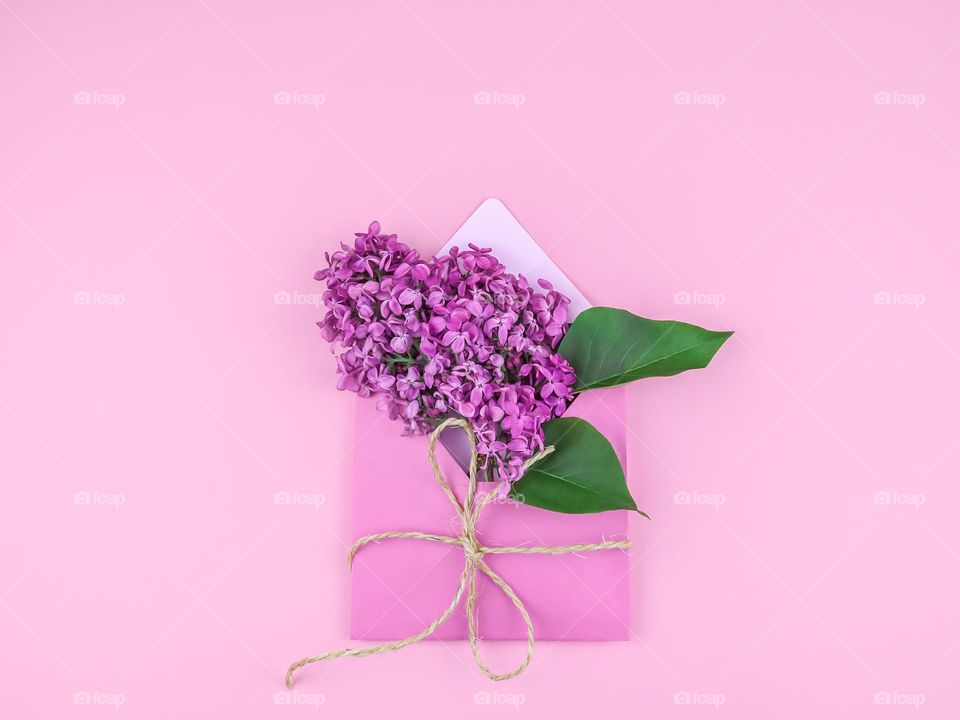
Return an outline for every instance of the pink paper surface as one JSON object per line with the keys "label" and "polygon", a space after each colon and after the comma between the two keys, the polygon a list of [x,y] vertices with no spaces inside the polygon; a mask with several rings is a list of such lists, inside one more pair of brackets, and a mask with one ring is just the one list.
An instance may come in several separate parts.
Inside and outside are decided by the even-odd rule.
{"label": "pink paper surface", "polygon": [[[486,561],[514,590],[527,607],[538,639],[595,640],[629,639],[629,556],[625,551],[613,550],[560,556],[527,554],[487,556]],[[399,424],[384,419],[371,399],[357,399],[353,526],[356,537],[388,530],[411,530],[448,535],[461,533],[454,509],[434,478],[427,459],[427,443],[424,437],[401,437]],[[369,640],[398,639],[420,632],[449,605],[455,593],[464,564],[463,551],[449,546],[415,539],[392,539],[363,547],[354,562],[351,603],[351,637]],[[569,516],[511,502],[486,506],[479,523],[481,543],[492,546],[564,545],[626,539],[627,511]],[[587,420],[607,436],[625,465],[624,389],[610,389],[582,395],[567,413]],[[488,639],[525,639],[527,630],[509,599],[481,573],[478,615],[481,635]],[[460,639],[468,636],[463,604],[431,637],[435,639]],[[462,501],[467,477],[444,449],[437,447],[441,467]]]}

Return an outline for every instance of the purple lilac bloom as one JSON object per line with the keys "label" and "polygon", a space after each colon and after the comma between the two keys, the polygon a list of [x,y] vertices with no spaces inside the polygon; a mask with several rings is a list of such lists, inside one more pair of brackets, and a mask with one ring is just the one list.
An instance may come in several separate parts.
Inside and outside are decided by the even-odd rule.
{"label": "purple lilac bloom", "polygon": [[535,289],[522,275],[511,275],[487,248],[452,249],[447,256],[425,260],[393,235],[381,234],[379,222],[373,222],[366,233],[357,233],[353,247],[342,242],[340,251],[326,255],[328,267],[317,272],[314,279],[327,282],[323,300],[329,312],[318,325],[337,358],[338,387],[365,397],[376,395],[390,418],[402,420],[405,434],[429,432],[442,419],[455,416],[468,419],[477,435],[482,464],[510,482],[521,476],[523,463],[544,447],[542,424],[563,414],[573,397],[574,369],[556,350],[568,327],[569,300],[543,279]]}

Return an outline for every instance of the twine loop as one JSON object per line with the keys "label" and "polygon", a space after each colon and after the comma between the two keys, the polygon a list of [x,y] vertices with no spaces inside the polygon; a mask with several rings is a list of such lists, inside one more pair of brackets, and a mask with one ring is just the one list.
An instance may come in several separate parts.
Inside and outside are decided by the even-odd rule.
{"label": "twine loop", "polygon": [[[468,620],[468,635],[473,656],[480,670],[491,680],[498,681],[510,679],[522,673],[532,660],[534,648],[534,628],[526,607],[514,591],[483,559],[486,554],[507,554],[514,553],[555,555],[580,552],[630,548],[630,541],[605,541],[598,543],[567,546],[552,546],[486,547],[480,543],[477,533],[477,523],[481,510],[498,495],[494,490],[476,501],[478,456],[476,436],[468,422],[459,418],[450,418],[441,423],[429,436],[428,458],[435,478],[454,508],[461,525],[461,534],[454,536],[442,535],[412,531],[388,531],[360,537],[349,550],[347,565],[351,567],[358,550],[368,543],[397,538],[417,539],[457,546],[464,552],[465,563],[454,598],[448,607],[422,631],[407,638],[371,647],[343,649],[303,658],[293,663],[286,672],[286,687],[293,688],[293,674],[304,665],[345,656],[359,657],[397,650],[422,640],[437,630],[454,613],[466,592],[466,612]],[[481,658],[476,609],[478,572],[482,572],[509,598],[524,622],[527,638],[526,656],[514,670],[500,675],[489,669]],[[459,501],[442,472],[436,457],[436,444],[441,433],[449,427],[461,427],[468,436],[471,452],[468,475],[469,482],[463,503]],[[555,450],[550,446],[528,460],[524,465],[525,470]]]}

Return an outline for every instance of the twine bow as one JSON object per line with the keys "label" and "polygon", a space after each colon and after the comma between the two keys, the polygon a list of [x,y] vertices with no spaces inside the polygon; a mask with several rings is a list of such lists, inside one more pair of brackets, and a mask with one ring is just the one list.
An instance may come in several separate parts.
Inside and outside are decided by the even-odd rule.
{"label": "twine bow", "polygon": [[[286,672],[286,686],[292,689],[294,672],[307,664],[347,656],[360,657],[397,650],[420,641],[432,634],[452,615],[466,592],[466,608],[470,646],[478,667],[491,680],[498,681],[510,679],[522,673],[532,660],[534,647],[534,629],[527,609],[514,591],[484,560],[484,555],[516,553],[557,555],[575,552],[630,548],[630,541],[606,541],[599,543],[566,546],[516,547],[489,547],[481,544],[477,535],[477,521],[482,510],[498,494],[492,491],[476,502],[478,455],[476,437],[467,421],[451,417],[438,426],[430,435],[428,456],[435,478],[455,509],[461,525],[461,535],[453,536],[417,532],[389,531],[361,537],[349,550],[348,566],[352,567],[353,560],[359,549],[368,543],[393,538],[408,538],[426,540],[461,547],[465,556],[465,564],[454,598],[448,607],[421,632],[401,640],[365,648],[347,648],[303,658],[293,663]],[[497,674],[490,670],[480,656],[476,612],[477,594],[476,590],[478,570],[484,573],[511,601],[524,621],[527,637],[527,651],[524,660],[512,672]],[[436,444],[440,434],[451,426],[461,427],[467,434],[471,449],[468,485],[463,505],[457,498],[440,469],[436,456]],[[552,445],[525,462],[524,470],[554,451]]]}

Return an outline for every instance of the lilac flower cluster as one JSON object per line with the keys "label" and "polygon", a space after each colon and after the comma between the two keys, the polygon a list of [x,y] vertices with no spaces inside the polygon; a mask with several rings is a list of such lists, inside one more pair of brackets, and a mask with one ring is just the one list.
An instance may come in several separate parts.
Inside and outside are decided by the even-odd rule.
{"label": "lilac flower cluster", "polygon": [[314,279],[327,282],[324,300],[328,313],[318,325],[337,357],[339,388],[367,397],[376,394],[391,418],[403,420],[406,434],[427,432],[445,417],[458,416],[469,420],[478,438],[478,449],[485,467],[495,470],[501,479],[513,481],[521,475],[523,462],[544,448],[542,424],[562,414],[573,397],[574,368],[555,350],[568,327],[569,300],[543,279],[535,290],[523,276],[509,274],[488,248],[453,249],[444,257],[426,259],[392,235],[380,234],[379,222],[372,222],[367,233],[357,233],[354,247],[341,243],[341,250],[326,256],[328,267],[317,272]]}

